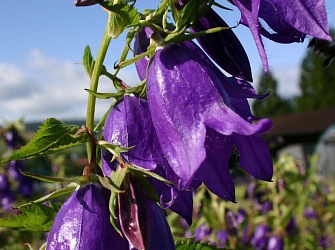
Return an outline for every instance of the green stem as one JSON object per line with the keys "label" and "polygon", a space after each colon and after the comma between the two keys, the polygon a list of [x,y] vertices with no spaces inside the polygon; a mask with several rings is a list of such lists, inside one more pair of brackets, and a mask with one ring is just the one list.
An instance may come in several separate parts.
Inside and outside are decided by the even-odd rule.
{"label": "green stem", "polygon": [[[100,77],[103,64],[108,48],[112,38],[109,34],[109,21],[108,22],[104,35],[95,63],[92,74],[90,86],[90,90],[97,92],[98,87],[99,77]],[[89,94],[88,99],[87,113],[86,122],[86,127],[91,131],[93,131],[94,127],[94,118],[95,110],[96,98],[93,94]],[[91,161],[92,149],[92,143],[94,142],[88,142],[87,144],[86,142],[87,153],[89,162]]]}

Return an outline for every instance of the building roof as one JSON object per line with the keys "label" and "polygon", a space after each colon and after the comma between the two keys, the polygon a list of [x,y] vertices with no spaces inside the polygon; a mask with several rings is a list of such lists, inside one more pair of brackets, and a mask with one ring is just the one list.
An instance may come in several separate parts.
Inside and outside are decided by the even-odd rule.
{"label": "building roof", "polygon": [[273,122],[274,126],[272,130],[266,135],[273,136],[288,136],[307,135],[321,133],[325,130],[331,125],[335,124],[335,107],[299,113],[294,113],[282,116],[271,118]]}

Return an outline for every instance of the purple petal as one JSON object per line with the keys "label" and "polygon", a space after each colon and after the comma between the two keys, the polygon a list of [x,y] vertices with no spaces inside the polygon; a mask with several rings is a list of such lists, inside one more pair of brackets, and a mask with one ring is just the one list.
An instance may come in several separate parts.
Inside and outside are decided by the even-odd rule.
{"label": "purple petal", "polygon": [[109,249],[111,245],[116,249],[125,250],[129,250],[129,243],[117,233],[112,226],[109,219],[110,215],[108,208],[108,192],[100,187],[90,184],[76,191],[68,198],[59,211],[55,219],[49,234],[47,242],[47,249],[51,250],[66,249],[91,250],[98,250]]}
{"label": "purple petal", "polygon": [[239,156],[240,158],[239,163],[242,168],[250,174],[259,179],[269,181],[272,179],[273,169],[271,156],[267,145],[265,141],[261,137],[257,135],[249,136],[245,136],[237,134],[233,134],[232,139],[233,143],[235,144],[239,151]]}
{"label": "purple petal", "polygon": [[[245,120],[227,106],[225,101],[229,101],[229,97],[222,88],[220,80],[210,66],[197,54],[182,45],[170,45],[172,46],[158,49],[152,63],[149,68],[147,80],[147,94],[150,111],[155,128],[164,154],[173,170],[181,179],[181,188],[187,188],[191,183],[194,175],[206,157],[206,153],[204,145],[206,134],[206,126],[211,128],[224,135],[229,135],[236,133],[243,135],[249,135],[261,133],[268,130],[272,127],[272,123],[266,119],[262,120],[254,125]],[[221,88],[219,93],[217,87]]]}
{"label": "purple petal", "polygon": [[[134,40],[134,55],[138,55],[146,52],[148,47],[150,44],[150,38],[153,33],[153,32],[150,28],[146,27],[144,27],[135,35]],[[141,81],[145,79],[146,77],[146,71],[149,60],[149,58],[147,57],[142,58],[142,59],[135,63],[136,69],[138,74]]]}
{"label": "purple petal", "polygon": [[207,127],[205,146],[208,150],[206,152],[206,158],[200,167],[196,174],[195,178],[202,181],[208,188],[210,190],[221,198],[229,200],[235,202],[235,193],[234,184],[230,175],[228,166],[230,157],[232,152],[232,143],[229,137],[221,135],[213,130]]}
{"label": "purple petal", "polygon": [[[223,31],[199,37],[197,40],[201,46],[212,59],[223,69],[227,72],[236,77],[252,81],[252,77],[250,65],[247,55],[243,47],[231,29],[228,29]],[[192,32],[197,32],[205,30],[216,27],[229,27],[218,14],[214,10],[210,9],[205,15],[205,16],[200,19],[197,24],[191,27]]]}
{"label": "purple petal", "polygon": [[151,233],[150,250],[162,249],[167,250],[173,250],[175,249],[174,240],[171,231],[164,214],[162,210],[156,203],[152,202],[148,202],[151,210],[151,222],[152,220],[151,228]]}
{"label": "purple petal", "polygon": [[[135,96],[125,95],[123,100],[111,110],[106,119],[103,135],[105,140],[113,144],[128,148],[129,147],[136,146],[125,153],[121,155],[130,163],[149,170],[155,169],[158,163],[162,163],[162,155],[158,140],[152,124],[151,117],[149,111],[148,105],[146,101]],[[103,153],[103,162],[102,160],[103,169],[108,169],[108,166],[111,166],[107,155]],[[105,175],[110,176],[110,172],[104,172]]]}
{"label": "purple petal", "polygon": [[265,73],[269,72],[268,71],[268,63],[266,53],[260,35],[258,25],[258,14],[260,6],[260,1],[262,0],[252,0],[254,1],[246,0],[233,0],[233,1],[237,7],[238,7],[241,12],[241,18],[240,22],[250,28],[252,35],[254,39],[260,55],[264,68]]}
{"label": "purple petal", "polygon": [[305,34],[322,39],[330,40],[331,42],[331,38],[329,35],[329,29],[327,19],[327,13],[326,13],[324,1],[316,0],[298,0],[294,1],[272,0],[268,0],[266,1],[274,6],[274,7],[286,22],[287,23],[297,30]]}

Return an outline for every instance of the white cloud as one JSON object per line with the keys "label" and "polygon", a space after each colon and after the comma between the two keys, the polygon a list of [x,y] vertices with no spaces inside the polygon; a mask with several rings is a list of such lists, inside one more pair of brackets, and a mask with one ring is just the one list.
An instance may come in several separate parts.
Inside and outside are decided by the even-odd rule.
{"label": "white cloud", "polygon": [[[84,119],[86,112],[87,98],[88,94],[84,89],[89,87],[89,80],[82,65],[79,65],[69,61],[62,61],[55,58],[46,57],[40,51],[35,49],[28,54],[27,61],[23,69],[11,64],[0,63],[0,80],[1,84],[0,99],[0,104],[2,108],[0,119],[13,120],[24,117],[26,121],[43,120],[50,117],[54,117],[58,119]],[[108,108],[112,100],[98,100],[96,107],[96,117],[101,117]],[[115,91],[110,81],[102,76],[99,89],[100,92],[110,92]],[[119,76],[126,82],[132,82],[137,81],[133,70],[126,70]]]}

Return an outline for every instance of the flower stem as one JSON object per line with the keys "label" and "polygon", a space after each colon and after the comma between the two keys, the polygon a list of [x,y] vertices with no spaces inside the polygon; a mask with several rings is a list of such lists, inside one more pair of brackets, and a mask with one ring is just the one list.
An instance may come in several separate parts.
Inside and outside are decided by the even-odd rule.
{"label": "flower stem", "polygon": [[[109,33],[109,20],[108,22],[100,48],[96,59],[91,78],[90,88],[93,92],[97,92],[99,79],[100,77],[103,64],[108,48],[112,38],[111,37]],[[94,122],[95,108],[96,98],[93,94],[89,94],[88,98],[87,113],[86,122],[86,126],[91,132],[94,128]],[[88,161],[91,162],[92,148],[92,143],[94,142],[87,142],[86,145],[87,151]],[[110,20],[110,18],[107,19]]]}

